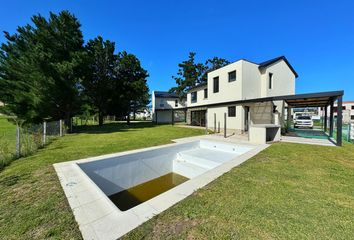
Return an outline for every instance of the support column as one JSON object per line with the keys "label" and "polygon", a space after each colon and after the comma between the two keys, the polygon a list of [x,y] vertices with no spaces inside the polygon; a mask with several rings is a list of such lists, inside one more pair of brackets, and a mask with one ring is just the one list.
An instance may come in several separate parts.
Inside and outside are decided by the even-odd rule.
{"label": "support column", "polygon": [[207,116],[207,109],[205,112],[205,134],[208,134],[208,122],[207,118],[208,114]]}
{"label": "support column", "polygon": [[333,137],[333,100],[331,100],[330,109],[330,120],[329,118],[330,122],[330,127],[329,136],[332,137]]}
{"label": "support column", "polygon": [[325,112],[324,119],[324,132],[328,131],[327,130],[327,114],[328,116],[327,110],[328,106],[325,106],[325,110],[324,108]]}
{"label": "support column", "polygon": [[288,128],[285,130],[289,130],[290,126],[291,116],[291,110],[290,106],[287,106],[287,124],[286,128]]}
{"label": "support column", "polygon": [[224,113],[224,138],[226,138],[226,132],[227,126],[226,123],[227,125],[226,121],[227,121],[226,113]]}
{"label": "support column", "polygon": [[337,100],[337,146],[342,146],[342,96],[339,96]]}
{"label": "support column", "polygon": [[158,111],[155,110],[155,123],[158,124]]}
{"label": "support column", "polygon": [[173,124],[174,126],[174,111],[172,108],[171,113],[172,126]]}

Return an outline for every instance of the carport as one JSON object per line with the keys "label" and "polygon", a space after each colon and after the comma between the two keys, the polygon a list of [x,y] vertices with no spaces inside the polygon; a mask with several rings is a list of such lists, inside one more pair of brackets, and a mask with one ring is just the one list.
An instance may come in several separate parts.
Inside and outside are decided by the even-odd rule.
{"label": "carport", "polygon": [[[291,108],[316,107],[321,107],[324,111],[324,119],[323,124],[324,132],[327,132],[328,128],[329,127],[329,137],[332,138],[334,130],[334,102],[337,101],[337,107],[336,142],[337,147],[342,145],[342,99],[345,91],[333,91],[331,92],[327,92],[313,93],[292,95],[284,96],[274,97],[274,100],[284,100],[287,104],[287,120],[289,126],[291,114]],[[329,105],[330,109],[329,116],[327,110]],[[327,127],[327,123],[329,119],[329,125]]]}

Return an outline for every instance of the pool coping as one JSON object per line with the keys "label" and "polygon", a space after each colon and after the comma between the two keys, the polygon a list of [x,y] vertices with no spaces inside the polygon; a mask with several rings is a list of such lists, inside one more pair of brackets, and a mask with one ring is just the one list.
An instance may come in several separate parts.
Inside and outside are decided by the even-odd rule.
{"label": "pool coping", "polygon": [[126,211],[119,210],[102,191],[83,171],[77,164],[105,159],[111,157],[116,157],[134,153],[174,146],[198,140],[209,140],[223,142],[230,144],[230,142],[201,137],[197,138],[188,138],[175,140],[176,143],[172,143],[147,148],[139,149],[87,158],[78,160],[53,164],[58,177],[74,215],[84,239],[117,239],[151,218],[172,206],[227,172],[249,159],[268,147],[268,144],[258,145],[233,142],[233,144],[254,147],[251,150],[239,156],[175,187],[137,206]]}

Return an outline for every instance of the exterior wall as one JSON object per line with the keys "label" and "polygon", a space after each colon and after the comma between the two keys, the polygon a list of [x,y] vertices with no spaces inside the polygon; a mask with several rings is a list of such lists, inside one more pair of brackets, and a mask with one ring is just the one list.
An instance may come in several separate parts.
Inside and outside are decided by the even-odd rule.
{"label": "exterior wall", "polygon": [[[187,93],[187,106],[190,107],[196,107],[201,105],[208,104],[208,98],[205,98],[204,97],[204,89],[208,88],[206,87],[208,86],[203,86],[194,89]],[[196,103],[192,103],[191,100],[191,93],[193,92],[197,92],[197,101]],[[209,88],[208,90],[208,97],[209,97]]]}
{"label": "exterior wall", "polygon": [[153,121],[156,122],[156,115],[157,117],[158,123],[171,123],[172,121],[172,110],[170,111],[158,111],[158,109],[156,113],[156,110],[153,116]]}
{"label": "exterior wall", "polygon": [[261,74],[258,68],[258,65],[246,61],[242,61],[242,65],[243,69],[242,74],[242,99],[247,99],[260,98],[261,96]]}
{"label": "exterior wall", "polygon": [[[295,76],[288,66],[284,61],[280,61],[268,67],[262,71],[261,78],[261,97],[277,96],[286,95],[290,95],[295,94]],[[269,89],[269,73],[273,73],[273,85],[272,89]]]}
{"label": "exterior wall", "polygon": [[224,113],[226,113],[226,126],[228,134],[237,133],[241,133],[244,129],[243,125],[244,121],[244,113],[243,106],[236,106],[236,116],[234,117],[228,117],[228,106],[222,107],[214,107],[208,108],[207,113],[207,122],[208,128],[213,130],[214,128],[214,114],[216,114],[216,127],[218,130],[218,125],[220,122],[220,131],[223,132],[224,128]]}
{"label": "exterior wall", "polygon": [[260,124],[270,124],[274,122],[273,115],[273,104],[270,102],[267,102],[263,103],[256,103],[251,105],[250,108],[250,121],[251,125]]}
{"label": "exterior wall", "polygon": [[[208,103],[219,103],[223,102],[241,100],[242,98],[242,64],[243,60],[241,60],[216,70],[208,73]],[[219,93],[213,93],[213,81],[214,77],[219,77]],[[236,81],[228,82],[228,73],[235,70],[236,70]]]}

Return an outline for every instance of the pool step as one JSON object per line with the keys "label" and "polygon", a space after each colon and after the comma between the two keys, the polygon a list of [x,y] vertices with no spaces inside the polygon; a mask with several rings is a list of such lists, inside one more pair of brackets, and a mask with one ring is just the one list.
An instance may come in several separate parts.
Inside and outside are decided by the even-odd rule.
{"label": "pool step", "polygon": [[206,169],[211,169],[222,164],[219,162],[210,160],[203,158],[198,157],[191,155],[190,154],[181,152],[180,154],[179,152],[178,160],[184,162],[190,163]]}
{"label": "pool step", "polygon": [[209,169],[196,165],[192,163],[187,162],[178,160],[175,160],[173,166],[173,172],[184,176],[188,178],[193,178],[209,170]]}

